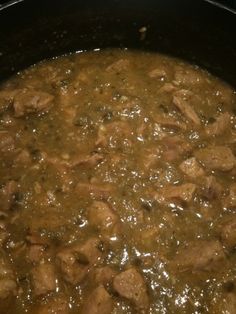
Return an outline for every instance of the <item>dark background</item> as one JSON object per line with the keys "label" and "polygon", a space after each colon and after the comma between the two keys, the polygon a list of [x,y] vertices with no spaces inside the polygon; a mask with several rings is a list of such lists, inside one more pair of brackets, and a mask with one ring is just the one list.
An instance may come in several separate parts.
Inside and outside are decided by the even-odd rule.
{"label": "dark background", "polygon": [[[235,9],[236,9],[236,0],[218,0],[218,1],[216,0],[218,3],[231,7]],[[8,2],[8,0],[0,0],[0,4],[2,4]],[[66,0],[64,1],[68,1],[70,0]]]}

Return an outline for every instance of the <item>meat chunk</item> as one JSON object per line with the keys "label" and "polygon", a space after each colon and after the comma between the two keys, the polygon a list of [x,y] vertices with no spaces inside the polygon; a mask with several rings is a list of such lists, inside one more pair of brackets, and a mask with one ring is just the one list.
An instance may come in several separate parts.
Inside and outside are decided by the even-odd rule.
{"label": "meat chunk", "polygon": [[140,314],[143,310],[147,310],[149,306],[149,299],[147,291],[147,288],[144,279],[140,273],[134,268],[131,268],[127,270],[122,272],[116,276],[115,277],[113,281],[113,287],[114,289],[120,296],[125,298],[129,300],[136,308],[136,309],[140,311]]}
{"label": "meat chunk", "polygon": [[98,147],[103,147],[107,146],[108,142],[108,141],[106,133],[106,127],[105,129],[103,125],[101,125],[98,130],[97,139],[96,138],[95,145]]}
{"label": "meat chunk", "polygon": [[94,268],[90,273],[89,277],[91,281],[92,282],[97,285],[101,285],[106,286],[112,283],[113,279],[117,273],[118,272],[109,266],[106,266],[102,267]]}
{"label": "meat chunk", "polygon": [[112,313],[113,306],[113,302],[111,297],[104,287],[102,285],[93,290],[92,292],[89,296],[84,305],[82,309],[81,314],[108,314]]}
{"label": "meat chunk", "polygon": [[230,187],[229,194],[224,200],[223,198],[223,206],[229,208],[236,208],[236,184],[232,184]]}
{"label": "meat chunk", "polygon": [[130,65],[130,61],[127,59],[120,59],[116,61],[110,65],[106,68],[106,71],[111,72],[120,72],[128,69]]}
{"label": "meat chunk", "polygon": [[32,263],[39,262],[44,256],[46,248],[42,245],[36,244],[29,246],[29,250],[27,256],[27,257]]}
{"label": "meat chunk", "polygon": [[33,288],[34,295],[38,296],[47,294],[48,293],[56,290],[57,286],[57,280],[54,267],[52,264],[48,263],[41,263],[33,268],[31,271],[31,276]]}
{"label": "meat chunk", "polygon": [[194,153],[196,159],[204,165],[204,167],[210,170],[214,170],[227,171],[231,170],[235,166],[236,162],[235,156],[233,154],[230,148],[223,146],[208,146],[210,147],[200,149]]}
{"label": "meat chunk", "polygon": [[232,87],[225,83],[221,81],[219,81],[214,83],[215,90],[215,94],[218,98],[218,102],[223,103],[221,104],[226,105],[233,104],[235,99],[235,92],[232,88]]}
{"label": "meat chunk", "polygon": [[47,252],[49,248],[49,241],[43,238],[38,235],[33,233],[27,236],[26,239],[28,246],[28,251],[27,258],[32,262],[38,262],[44,257],[46,257],[48,252]]}
{"label": "meat chunk", "polygon": [[21,117],[30,113],[35,113],[47,111],[51,106],[54,99],[54,98],[55,97],[48,93],[36,90],[32,90],[22,89],[17,92],[14,96],[14,100],[13,105],[16,118],[17,117]]}
{"label": "meat chunk", "polygon": [[116,234],[119,230],[118,231],[119,225],[119,218],[117,214],[114,211],[107,203],[99,201],[94,201],[90,208],[88,210],[88,220],[91,225],[91,226],[95,227],[99,230],[100,230],[102,234],[110,234],[108,235]]}
{"label": "meat chunk", "polygon": [[59,295],[55,296],[51,297],[53,298],[47,299],[46,305],[44,300],[43,304],[36,304],[34,309],[34,307],[33,306],[32,313],[39,314],[68,314],[70,313],[69,300],[66,299],[65,296],[61,295]]}
{"label": "meat chunk", "polygon": [[185,123],[178,120],[171,116],[165,115],[156,115],[152,118],[154,118],[154,121],[164,127],[176,130],[186,130],[186,125]]}
{"label": "meat chunk", "polygon": [[190,177],[194,178],[205,175],[204,174],[204,171],[197,161],[195,157],[193,157],[184,161],[180,164],[180,168],[184,173]]}
{"label": "meat chunk", "polygon": [[194,109],[191,105],[191,99],[192,95],[191,92],[190,92],[186,90],[181,90],[174,93],[173,100],[174,105],[176,106],[185,117],[196,125],[198,126],[202,124],[201,123],[200,119]]}
{"label": "meat chunk", "polygon": [[175,74],[174,83],[177,85],[190,86],[188,85],[198,86],[199,84],[203,84],[205,81],[203,77],[203,76],[199,70],[200,69],[195,70],[194,68],[188,68],[180,66],[176,66],[175,70]]}
{"label": "meat chunk", "polygon": [[196,185],[192,183],[181,184],[183,185],[173,186],[167,186],[163,188],[159,191],[154,193],[153,195],[156,201],[160,203],[164,203],[167,201],[172,200],[176,200],[185,203],[190,203],[193,198],[193,196],[196,190]]}
{"label": "meat chunk", "polygon": [[8,231],[7,232],[6,223],[1,221],[0,224],[0,247],[1,247],[9,236],[10,235]]}
{"label": "meat chunk", "polygon": [[160,157],[160,151],[158,148],[154,147],[155,148],[148,149],[148,148],[143,150],[139,157],[140,157],[139,160],[140,167],[145,168],[145,170],[150,170],[151,167],[155,166]]}
{"label": "meat chunk", "polygon": [[4,91],[0,91],[0,113],[3,113],[5,111],[12,105],[13,101],[14,93],[15,95],[16,91],[6,90],[2,90]]}
{"label": "meat chunk", "polygon": [[14,151],[15,147],[15,142],[13,138],[8,132],[4,131],[0,131],[0,151],[3,153],[11,152]]}
{"label": "meat chunk", "polygon": [[104,159],[103,155],[99,154],[96,153],[96,154],[89,155],[84,157],[83,156],[79,156],[79,157],[67,162],[64,163],[67,164],[69,168],[75,168],[77,166],[83,165],[89,167],[94,167],[98,164]]}
{"label": "meat chunk", "polygon": [[205,129],[206,134],[210,136],[218,136],[224,134],[224,132],[230,128],[230,121],[231,117],[229,113],[227,112],[222,114],[217,117],[215,122],[212,123],[207,125]]}
{"label": "meat chunk", "polygon": [[0,190],[0,208],[2,211],[6,211],[10,209],[14,203],[16,194],[18,191],[18,187],[16,182],[12,180],[10,181],[8,181],[5,186],[3,186]]}
{"label": "meat chunk", "polygon": [[221,225],[219,229],[220,229],[220,237],[223,244],[226,248],[230,250],[235,248],[236,246],[236,216],[232,216],[232,217],[223,223]]}
{"label": "meat chunk", "polygon": [[216,179],[214,176],[208,176],[202,178],[202,184],[200,192],[200,195],[209,200],[212,200],[218,198],[222,195],[223,189],[221,185]]}
{"label": "meat chunk", "polygon": [[29,165],[31,162],[31,157],[29,152],[25,149],[23,149],[23,151],[22,149],[16,158],[15,161],[16,165],[17,164],[25,166],[23,165]]}
{"label": "meat chunk", "polygon": [[177,135],[176,136],[166,137],[164,141],[163,140],[164,145],[163,150],[163,159],[167,161],[171,161],[181,159],[179,158],[191,152],[193,148],[192,148],[191,144],[182,137]]}
{"label": "meat chunk", "polygon": [[57,169],[60,171],[60,169],[64,169],[70,168],[68,169],[74,168],[81,165],[89,167],[94,167],[101,162],[104,158],[101,154],[97,154],[97,153],[89,155],[84,156],[80,156],[70,159],[67,160],[61,159],[57,157],[53,157],[49,156],[45,153],[43,153],[43,157],[45,161],[52,165]]}
{"label": "meat chunk", "polygon": [[163,80],[163,79],[167,77],[168,74],[167,73],[166,67],[162,65],[163,66],[159,66],[159,67],[152,70],[148,73],[148,76],[151,78],[155,78]]}
{"label": "meat chunk", "polygon": [[222,245],[219,241],[213,240],[206,241],[202,240],[197,241],[189,244],[186,248],[180,249],[173,262],[173,266],[178,270],[183,271],[191,270],[192,271],[212,271],[217,270],[221,262],[225,260],[225,256]]}
{"label": "meat chunk", "polygon": [[94,266],[99,260],[102,256],[102,253],[99,247],[101,243],[98,239],[92,238],[81,244],[75,244],[70,247],[67,247],[61,250],[57,255],[58,262],[64,278],[67,282],[75,285],[79,283],[84,279],[88,272],[90,268]]}
{"label": "meat chunk", "polygon": [[2,249],[0,251],[0,299],[4,299],[10,296],[10,295],[14,295],[16,294],[17,286],[14,273],[10,265],[10,263],[6,255]]}
{"label": "meat chunk", "polygon": [[158,94],[167,93],[171,93],[176,90],[176,88],[173,84],[169,83],[165,83],[158,91]]}
{"label": "meat chunk", "polygon": [[210,308],[210,313],[215,314],[221,314],[219,313],[226,314],[235,314],[236,312],[236,296],[235,292],[229,292],[231,293],[226,293],[221,297],[219,301]]}
{"label": "meat chunk", "polygon": [[114,188],[111,184],[107,184],[101,183],[102,184],[94,183],[84,183],[80,182],[82,183],[78,183],[76,187],[76,192],[77,192],[79,196],[88,198],[86,197],[90,196],[95,199],[100,200],[105,200],[109,198],[113,193],[114,192]]}

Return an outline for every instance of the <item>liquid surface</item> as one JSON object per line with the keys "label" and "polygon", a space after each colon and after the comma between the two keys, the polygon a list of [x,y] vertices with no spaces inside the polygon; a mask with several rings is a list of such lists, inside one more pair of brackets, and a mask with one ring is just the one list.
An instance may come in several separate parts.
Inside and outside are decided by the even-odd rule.
{"label": "liquid surface", "polygon": [[89,52],[71,55],[40,63],[22,72],[0,86],[0,307],[0,313],[17,314],[28,313],[44,314],[55,313],[60,314],[81,313],[100,314],[155,313],[236,313],[236,213],[236,145],[236,94],[228,85],[199,68],[170,57],[145,52],[107,50],[99,52]]}

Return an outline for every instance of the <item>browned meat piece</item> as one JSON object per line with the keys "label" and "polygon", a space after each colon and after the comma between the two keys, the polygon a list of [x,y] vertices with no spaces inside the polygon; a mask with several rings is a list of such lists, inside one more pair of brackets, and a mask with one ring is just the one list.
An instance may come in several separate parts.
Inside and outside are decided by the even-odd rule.
{"label": "browned meat piece", "polygon": [[0,247],[1,247],[9,236],[9,234],[7,230],[6,225],[4,222],[0,222]]}
{"label": "browned meat piece", "polygon": [[190,243],[186,248],[180,249],[178,253],[172,263],[173,267],[180,271],[185,271],[189,270],[194,271],[213,271],[218,269],[220,263],[225,260],[225,255],[221,243],[217,241],[213,240],[206,241],[202,240],[198,240],[198,241]]}
{"label": "browned meat piece", "polygon": [[99,154],[95,154],[84,156],[79,156],[73,159],[64,160],[57,157],[51,157],[49,156],[45,153],[43,153],[43,157],[45,161],[46,161],[60,171],[65,171],[66,168],[74,168],[81,165],[89,167],[94,167],[98,164],[104,159],[103,155]]}
{"label": "browned meat piece", "polygon": [[[236,131],[232,130],[231,129],[230,136],[228,142],[230,144],[236,144]],[[235,117],[235,121],[236,123],[236,119]]]}
{"label": "browned meat piece", "polygon": [[119,72],[127,70],[130,66],[130,61],[126,59],[121,59],[119,60],[118,60],[113,63],[106,68],[106,71],[111,72]]}
{"label": "browned meat piece", "polygon": [[31,163],[31,157],[29,152],[25,149],[21,150],[17,157],[15,159],[15,163],[18,164],[23,165],[27,165]]}
{"label": "browned meat piece", "polygon": [[33,233],[29,233],[26,237],[26,240],[29,244],[34,245],[34,244],[43,245],[47,245],[48,243],[48,239],[46,239],[42,237],[36,233],[32,232]]}
{"label": "browned meat piece", "polygon": [[215,122],[212,123],[207,125],[205,129],[207,135],[212,136],[217,136],[222,135],[225,131],[230,129],[230,123],[231,117],[229,113],[227,112],[226,112],[217,117]]}
{"label": "browned meat piece", "polygon": [[196,190],[196,185],[192,183],[188,183],[177,186],[173,186],[164,188],[162,192],[163,192],[164,197],[167,199],[178,199],[185,202],[189,202],[191,201]]}
{"label": "browned meat piece", "polygon": [[123,297],[129,300],[136,308],[136,309],[140,311],[141,314],[143,310],[147,310],[149,306],[149,299],[147,291],[147,288],[144,279],[140,273],[134,268],[131,268],[127,270],[122,272],[116,276],[115,277],[113,281],[113,287],[118,294]]}
{"label": "browned meat piece", "polygon": [[[11,127],[16,126],[18,121],[17,121],[16,117],[15,119],[9,111],[8,113],[6,113],[2,114],[1,118],[1,122],[2,130],[5,126],[7,128],[11,126]],[[0,108],[0,112],[1,114],[1,110]]]}
{"label": "browned meat piece", "polygon": [[14,274],[6,255],[2,249],[0,251],[0,299],[4,299],[10,296],[11,295],[15,295],[17,291],[17,286]]}
{"label": "browned meat piece", "polygon": [[104,234],[108,234],[110,235],[118,233],[119,231],[120,224],[119,223],[120,221],[118,216],[111,207],[107,203],[99,201],[94,201],[93,203],[88,210],[88,220],[91,225],[91,226],[95,227],[99,230],[100,230],[102,235]]}
{"label": "browned meat piece", "polygon": [[224,200],[223,198],[223,206],[229,208],[236,208],[236,184],[232,184],[230,187],[229,194]]}
{"label": "browned meat piece", "polygon": [[193,148],[189,142],[180,136],[176,135],[177,136],[167,137],[163,140],[164,145],[163,152],[163,159],[167,161],[170,161],[177,160],[181,157],[191,152]]}
{"label": "browned meat piece", "polygon": [[0,91],[0,113],[3,113],[5,111],[12,105],[13,101],[14,93],[15,95],[14,91],[10,91],[4,90],[6,91]]}
{"label": "browned meat piece", "polygon": [[148,76],[151,78],[163,79],[167,77],[168,74],[167,73],[166,67],[162,65],[162,66],[159,67],[152,70],[148,73]]}
{"label": "browned meat piece", "polygon": [[204,174],[204,171],[200,165],[199,164],[194,157],[193,157],[184,161],[180,164],[180,168],[184,173],[190,177],[194,178],[205,175]]}
{"label": "browned meat piece", "polygon": [[174,105],[176,106],[185,117],[196,125],[198,126],[202,124],[201,123],[200,119],[194,109],[191,105],[191,99],[192,95],[191,92],[190,92],[186,90],[181,90],[174,93],[173,100]]}
{"label": "browned meat piece", "polygon": [[178,120],[171,116],[165,115],[155,115],[153,118],[156,123],[164,127],[176,130],[186,130],[186,125],[185,123]]}
{"label": "browned meat piece", "polygon": [[197,85],[202,84],[206,81],[205,80],[199,69],[189,68],[178,66],[175,69],[175,78],[174,83],[177,85],[189,86],[190,85]]}
{"label": "browned meat piece", "polygon": [[105,147],[108,143],[108,141],[106,133],[106,127],[105,129],[104,125],[101,125],[98,130],[97,138],[95,142],[95,145],[98,147]]}
{"label": "browned meat piece", "polygon": [[101,285],[106,286],[112,283],[113,279],[117,273],[118,272],[109,266],[105,266],[103,267],[95,268],[90,272],[89,277],[93,283],[97,285]]}
{"label": "browned meat piece", "polygon": [[41,263],[33,268],[31,271],[31,277],[33,288],[34,295],[38,296],[47,294],[48,293],[56,290],[57,286],[57,279],[56,277],[54,265],[47,263]]}
{"label": "browned meat piece", "polygon": [[13,104],[16,118],[17,117],[21,117],[30,113],[34,113],[47,111],[51,106],[54,99],[54,98],[55,97],[48,93],[36,90],[32,90],[22,89],[23,90],[18,90],[18,91],[14,97],[14,102]]}
{"label": "browned meat piece", "polygon": [[92,292],[89,296],[84,305],[82,309],[81,314],[111,314],[112,312],[113,306],[113,302],[111,297],[104,287],[103,286],[99,286],[94,290]]}
{"label": "browned meat piece", "polygon": [[176,90],[176,88],[173,84],[169,83],[165,83],[158,91],[159,94],[164,93],[170,93]]}
{"label": "browned meat piece", "polygon": [[222,296],[217,303],[212,306],[209,313],[214,314],[235,314],[236,312],[236,296],[235,292],[229,292],[231,293],[226,293],[222,295]]}
{"label": "browned meat piece", "polygon": [[214,170],[227,171],[231,170],[236,164],[236,159],[232,152],[230,148],[223,146],[210,146],[206,148],[200,149],[194,153],[196,159],[204,165],[204,167],[210,170]]}
{"label": "browned meat piece", "polygon": [[76,191],[80,197],[86,197],[90,196],[95,199],[99,200],[105,200],[109,198],[113,193],[114,192],[114,188],[111,184],[107,184],[101,183],[103,184],[93,183],[78,183],[76,187]]}
{"label": "browned meat piece", "polygon": [[15,142],[13,138],[8,132],[4,131],[0,131],[0,151],[3,153],[11,152],[15,150]]}
{"label": "browned meat piece", "polygon": [[209,200],[220,198],[221,194],[222,196],[223,189],[221,185],[219,184],[214,176],[210,176],[202,178],[202,182],[203,184],[201,188],[200,195]]}
{"label": "browned meat piece", "polygon": [[68,167],[73,168],[77,166],[83,165],[89,167],[94,167],[98,164],[104,159],[103,155],[95,153],[97,154],[89,155],[84,157],[80,156],[81,157],[76,158],[73,160],[67,162],[68,166]]}
{"label": "browned meat piece", "polygon": [[166,203],[166,201],[173,200],[182,201],[180,202],[189,203],[193,198],[193,196],[196,190],[196,185],[192,183],[187,183],[182,185],[174,186],[167,186],[163,188],[159,191],[153,193],[153,198],[160,203]]}
{"label": "browned meat piece", "polygon": [[235,100],[235,91],[227,84],[221,81],[217,81],[219,82],[215,82],[214,86],[215,88],[215,94],[218,98],[218,102],[219,102],[226,105],[233,104],[233,103]]}
{"label": "browned meat piece", "polygon": [[42,245],[35,244],[30,246],[28,252],[27,257],[29,260],[30,261],[34,263],[37,262],[39,262],[44,256],[46,248]]}
{"label": "browned meat piece", "polygon": [[[46,152],[41,152],[41,160],[46,162],[50,165],[54,166],[56,170],[58,170],[59,174],[60,172],[64,172],[66,171],[68,166],[69,166],[67,159],[66,160],[61,158],[49,156]],[[69,160],[69,156],[67,156],[68,158]]]}
{"label": "browned meat piece", "polygon": [[47,297],[47,301],[45,305],[45,299],[40,306],[37,302],[36,304],[32,309],[32,313],[37,314],[68,314],[70,313],[69,300],[68,300],[62,295],[57,296],[53,296],[53,297],[49,299]]}
{"label": "browned meat piece", "polygon": [[75,244],[69,247],[62,249],[57,255],[58,262],[64,278],[67,282],[75,285],[79,283],[84,279],[88,272],[90,268],[94,266],[97,261],[102,258],[102,253],[99,247],[100,242],[97,238],[92,238],[88,240],[83,244]]}
{"label": "browned meat piece", "polygon": [[26,237],[26,240],[29,245],[29,247],[27,257],[31,262],[38,262],[44,257],[46,257],[47,252],[49,248],[49,241],[41,237],[36,234],[31,234]]}
{"label": "browned meat piece", "polygon": [[236,246],[236,216],[233,216],[228,219],[228,220],[221,224],[219,228],[220,230],[220,237],[223,244],[226,248],[230,250],[235,248]]}
{"label": "browned meat piece", "polygon": [[160,153],[161,155],[160,149],[156,147],[152,147],[152,148],[143,149],[142,153],[140,153],[138,162],[139,162],[140,167],[145,168],[144,171],[147,170],[148,170],[152,167],[156,165],[156,164],[160,158]]}
{"label": "browned meat piece", "polygon": [[[12,279],[8,278],[3,278],[5,279],[0,279],[0,299],[5,299],[11,295],[16,295],[16,290],[17,288],[16,281]],[[0,274],[1,276],[1,271]]]}
{"label": "browned meat piece", "polygon": [[14,203],[16,194],[18,191],[18,187],[16,182],[14,181],[8,181],[5,186],[0,189],[0,210],[5,211],[6,211],[10,209]]}

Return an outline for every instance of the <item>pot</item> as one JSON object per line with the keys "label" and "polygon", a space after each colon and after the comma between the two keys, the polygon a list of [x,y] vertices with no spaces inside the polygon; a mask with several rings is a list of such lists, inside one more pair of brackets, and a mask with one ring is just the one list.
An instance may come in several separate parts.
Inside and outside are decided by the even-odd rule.
{"label": "pot", "polygon": [[38,1],[24,0],[13,0],[0,8],[0,58],[1,80],[22,69],[43,59],[56,56],[75,51],[108,47],[126,47],[138,49],[144,49],[162,52],[187,60],[207,69],[236,87],[236,43],[235,39],[236,19],[236,11],[223,9],[210,1],[167,0],[163,1],[157,0],[148,0],[144,1],[138,0],[102,0],[98,1],[94,0],[81,1],[75,0],[66,1],[58,0],[42,0]]}
{"label": "pot", "polygon": [[[92,49],[118,47],[125,48],[123,47],[152,51],[156,51],[181,58],[205,68],[213,74],[218,76],[232,85],[236,88],[236,47],[235,34],[234,34],[236,27],[236,12],[224,8],[209,1],[201,0],[196,0],[191,2],[188,0],[126,0],[88,0],[84,1],[80,0],[69,0],[71,1],[53,0],[14,0],[0,7],[0,80],[4,80],[13,74],[41,60],[65,54],[76,51],[83,51]],[[50,148],[48,155],[42,150],[42,158],[48,158],[49,168],[54,161],[58,164],[62,172],[60,172],[56,166],[54,171],[59,173],[56,178],[61,176],[66,178],[61,185],[63,190],[64,184],[68,184],[68,180],[66,172],[68,170],[64,170],[64,167],[73,170],[72,162],[73,154],[71,159],[69,154],[63,154],[69,157],[64,159],[55,157],[53,153],[51,158],[50,156]],[[67,267],[67,259],[69,260],[68,265],[75,263],[77,263],[77,254],[78,256],[78,266],[81,262],[81,267],[85,266],[85,271],[88,272],[90,265],[90,260],[84,252],[87,250],[85,244],[82,246],[76,249],[74,253],[70,253],[71,249],[73,252],[73,247],[67,251],[66,247],[64,251],[65,255],[65,267]],[[224,255],[222,246],[217,241],[213,242],[213,249],[207,244],[206,249],[211,251],[204,257],[206,250],[203,252],[203,259],[201,256],[201,249],[200,252],[200,261],[193,270],[198,270],[197,266],[206,263],[207,267],[211,257],[214,261],[215,256],[219,255],[223,260]],[[211,154],[213,157],[215,152],[219,151],[215,159],[219,159],[221,163],[222,159],[218,158],[220,154],[224,157],[226,154],[226,159],[230,159],[230,165],[226,168],[224,164],[217,169],[224,171],[230,171],[234,165],[234,158],[233,154],[229,148],[219,146],[211,153],[213,150],[208,151],[207,155]],[[18,191],[15,187],[19,184],[14,180],[9,181],[4,185],[0,187],[3,195],[8,190],[13,190],[5,203],[7,203],[6,209],[10,211],[12,198],[18,200]],[[113,214],[113,208],[109,206],[104,202],[103,203],[98,201],[94,211],[99,211],[99,206],[102,206],[102,210],[105,210],[105,221],[109,221],[105,225],[107,228],[113,218],[117,227],[120,228],[120,224],[116,223],[116,219],[120,220],[116,217],[115,210]],[[24,114],[24,111],[17,110],[16,102],[14,97],[23,97],[21,104],[25,102],[27,107],[28,99],[24,98],[25,92],[23,88],[19,88],[16,92],[16,94],[9,94],[11,95],[8,100],[11,104],[13,103],[15,117],[21,118]],[[14,138],[17,137],[22,138],[20,134],[27,130],[27,126],[23,129],[24,120],[18,124],[22,127],[18,134],[17,123],[14,130],[14,119],[13,122],[13,126],[11,132],[17,131],[15,137],[7,137],[8,132],[0,132],[3,136],[3,143],[10,144],[10,152],[12,145],[14,149]],[[18,153],[26,152],[26,158],[28,157],[30,168],[31,166],[31,152],[37,160],[37,154],[41,154],[41,151],[37,149],[41,147],[33,144],[36,142],[37,137],[32,137],[32,146],[28,145],[26,150],[14,150]],[[142,290],[145,291],[144,296],[145,301],[144,306],[146,309],[148,302],[145,288],[142,288],[143,279],[136,271],[131,269],[131,273],[129,269],[116,276],[123,276],[122,273],[126,272],[126,277],[128,271],[128,278],[138,278],[137,289],[141,289],[141,297],[142,295]],[[96,191],[96,180],[91,185],[89,179],[87,183],[79,183],[71,181],[74,189],[71,191],[74,193],[83,194],[83,187],[89,191]],[[15,308],[16,308],[14,303],[11,309],[11,298],[0,301],[0,313],[6,312],[13,313]],[[181,145],[181,137],[178,142],[178,137],[173,136],[169,141],[170,150],[166,149],[167,153],[171,154],[178,145]],[[34,239],[34,232],[32,236],[28,236],[33,240],[28,240],[33,247],[39,247],[42,251],[47,246],[47,242],[37,242],[39,238]],[[182,195],[193,194],[196,188],[196,185],[192,183],[186,183],[188,184],[182,184],[182,188],[185,185],[186,193],[183,188]],[[210,186],[208,183],[208,179],[212,180],[216,180],[214,176],[208,176],[206,183],[207,189],[211,195],[215,193],[220,194],[221,188],[220,184],[214,183],[217,185],[216,192],[212,191]],[[34,266],[30,271],[30,277],[19,277],[26,281],[21,285],[28,284],[27,293],[31,290],[31,286],[34,287],[34,282],[32,285],[28,285],[29,278],[34,278],[35,274],[34,272],[35,268]],[[98,249],[98,244],[99,242],[91,238],[89,243],[92,244],[92,249],[95,250],[98,257],[95,257],[95,262],[100,256],[100,249]],[[67,278],[67,272],[62,269],[61,271],[62,279],[76,285],[78,282],[69,276]],[[28,89],[29,94],[31,99],[33,93],[33,104],[37,103],[38,99],[40,100],[40,96],[36,96],[39,91],[32,89]],[[98,135],[98,141],[94,141],[95,143],[99,143],[99,131],[102,130],[101,134],[106,143],[106,127],[101,123],[102,129],[99,125],[97,129]],[[60,247],[58,252],[53,255],[52,259],[56,258],[60,260],[56,263],[64,263],[63,248],[60,253]],[[42,94],[46,104],[51,102],[54,96],[47,93],[47,91]],[[89,155],[91,158],[98,157],[99,160],[104,160],[99,150],[93,152]],[[205,173],[198,162],[196,158],[188,158],[187,163],[191,162],[195,160],[195,165],[197,164],[200,169],[195,171],[202,171],[201,176]],[[168,187],[165,191],[163,188],[165,194],[172,193],[171,199],[175,197],[175,192],[178,187],[172,186],[172,190],[168,191]],[[53,133],[51,128],[43,128],[38,132],[46,132],[42,134],[43,138],[48,134]],[[147,242],[152,236],[155,237],[157,228],[151,229],[147,228],[150,232],[147,238]],[[45,209],[42,213],[45,213],[46,219],[53,219],[56,211],[52,211],[48,217],[46,213],[47,209],[47,203]],[[123,124],[119,124],[122,126],[115,128],[117,133],[121,131],[120,138],[126,132],[122,133],[123,125],[128,125],[128,120]],[[48,204],[51,204],[51,199],[54,199],[54,193],[49,190],[47,193]],[[197,115],[190,114],[195,117],[189,120],[196,122],[196,126],[200,125],[200,121]],[[235,220],[233,220],[233,224],[229,226],[225,233],[225,238],[228,238],[228,231],[235,227]],[[47,263],[35,263],[36,267],[43,265],[49,266],[49,275],[54,272]],[[105,196],[107,189],[106,184],[103,185],[104,193],[103,190],[98,198],[100,200],[106,197],[101,196],[103,193]],[[109,111],[103,111],[102,121],[105,121],[105,113],[112,116],[112,112],[108,107]],[[142,206],[149,210],[150,208],[149,202],[144,200]],[[38,271],[40,277],[45,268],[36,268],[36,276]],[[182,107],[176,103],[176,99],[178,95],[176,91],[173,99],[177,108]],[[86,159],[87,155],[84,156],[86,157],[76,164],[76,158],[74,164],[77,165],[83,164],[83,160],[89,160],[89,157]],[[193,246],[193,256],[196,256],[196,252],[201,248],[197,245],[195,249]],[[60,130],[58,138],[55,135],[54,141],[58,141],[59,145],[64,145],[60,143]],[[11,274],[9,270],[10,283],[13,287],[12,291],[14,288],[15,281],[10,278]],[[148,148],[142,154],[142,159],[145,153],[150,155],[151,149],[149,152],[149,145]],[[21,249],[22,241],[16,243],[16,248]],[[187,146],[186,153],[188,153],[189,144],[182,141],[183,145]],[[156,146],[151,155],[157,158],[156,151]],[[181,196],[179,201],[185,203],[185,196]],[[37,129],[29,129],[28,133],[30,132],[37,133]],[[75,120],[76,116],[72,116],[73,124],[78,124]],[[43,197],[38,201],[42,208],[44,204],[44,201],[40,202]],[[226,112],[226,121],[229,121],[229,113]],[[14,154],[12,158],[19,159],[19,155]],[[182,95],[188,95],[185,90],[182,89]],[[60,305],[60,296],[55,303]],[[28,166],[27,161],[24,165],[23,171]],[[0,254],[0,264],[5,254],[2,254],[2,258]],[[38,183],[39,191],[41,191],[41,185],[37,182],[34,183]],[[232,282],[229,280],[229,288],[232,287]],[[129,128],[127,132],[131,134],[132,128]],[[47,272],[45,277],[44,275],[43,281],[47,280]],[[87,116],[81,117],[86,119],[83,121],[88,121]],[[76,224],[80,219],[78,213],[78,221],[76,216]],[[208,167],[208,171],[216,168]],[[5,168],[5,172],[8,172],[9,168]],[[39,310],[41,314],[46,310]],[[189,265],[184,263],[183,268]],[[233,246],[235,243],[235,238],[233,238]],[[190,254],[190,265],[191,263],[191,259],[193,259]],[[102,134],[105,128],[105,136]],[[46,126],[48,120],[45,119],[46,123],[44,122]],[[54,124],[48,124],[49,126],[54,126]],[[27,251],[23,251],[19,253],[22,254]],[[178,120],[175,125],[179,126],[181,124],[177,124]],[[187,124],[184,124],[183,131]],[[73,194],[68,193],[67,197]],[[41,216],[36,215],[36,219]],[[134,295],[138,295],[135,290]],[[35,302],[37,306],[38,298]],[[48,312],[50,308],[50,301],[49,304]],[[168,138],[167,140],[167,149],[168,147]],[[142,241],[145,241],[145,235]],[[4,135],[5,137],[8,140],[4,140]],[[67,162],[68,158],[71,163]],[[11,163],[8,164],[8,167],[10,167]],[[72,273],[75,271],[71,268]],[[9,119],[4,123],[8,123]],[[46,141],[44,145],[48,145]],[[46,172],[47,170],[47,166],[45,166]],[[126,170],[130,169],[126,166]],[[60,188],[56,190],[60,192]],[[32,123],[32,128],[35,126]],[[14,168],[15,163],[12,163]],[[233,302],[236,302],[233,297]],[[35,203],[37,205],[37,198]],[[19,234],[17,232],[15,237]],[[64,271],[64,278],[63,274],[62,270]],[[56,131],[53,135],[57,134]],[[211,199],[213,196],[208,197]],[[14,247],[14,240],[13,243],[13,249]],[[58,123],[62,120],[58,120]],[[107,124],[109,128],[109,123],[107,123]],[[80,134],[79,132],[74,134]],[[3,166],[5,163],[1,163]],[[181,163],[181,164],[183,168],[183,163]],[[33,166],[32,169],[36,169]],[[108,195],[109,193],[109,187],[108,189]],[[193,192],[189,191],[187,190],[192,190]],[[186,202],[188,197],[186,196]],[[100,220],[103,217],[102,214]],[[65,216],[61,216],[61,219]],[[24,227],[27,227],[27,223]],[[171,233],[167,234],[171,236]],[[106,233],[104,237],[107,237]],[[199,242],[201,246],[202,242]],[[119,285],[119,279],[118,281],[118,287]],[[106,297],[106,291],[104,288]],[[41,295],[41,292],[37,293]],[[31,302],[31,299],[27,301]],[[203,147],[203,153],[204,151],[204,146]],[[36,184],[34,187],[37,188]],[[163,197],[160,193],[161,198]],[[116,291],[119,292],[118,288]],[[26,113],[29,112],[25,110]],[[171,142],[174,138],[175,140]],[[198,152],[202,150],[199,149]],[[185,255],[183,255],[185,260]],[[36,95],[35,97],[34,91]],[[18,108],[22,106],[18,106]],[[112,125],[111,121],[110,125]],[[210,126],[212,126],[210,122]],[[57,152],[56,148],[55,152]],[[16,176],[18,176],[18,172]],[[42,178],[44,178],[43,174]],[[23,183],[21,183],[23,187]],[[20,195],[19,199],[21,199]],[[229,241],[231,241],[231,237]],[[191,249],[190,244],[189,247]],[[178,149],[177,154],[178,156]],[[49,176],[50,178],[50,171]]]}

